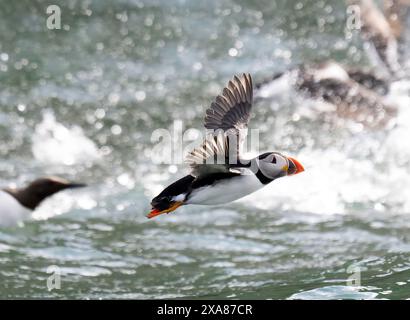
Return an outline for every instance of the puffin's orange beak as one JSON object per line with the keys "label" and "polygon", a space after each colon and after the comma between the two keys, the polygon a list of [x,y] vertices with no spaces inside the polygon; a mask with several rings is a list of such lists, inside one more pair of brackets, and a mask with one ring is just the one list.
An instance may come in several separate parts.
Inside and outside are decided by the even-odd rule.
{"label": "puffin's orange beak", "polygon": [[289,162],[289,166],[287,172],[288,175],[294,175],[302,172],[305,170],[301,163],[297,160],[291,157],[287,157],[287,158]]}
{"label": "puffin's orange beak", "polygon": [[171,212],[175,210],[183,204],[183,202],[177,202],[179,201],[175,202],[167,209],[161,211],[157,209],[153,209],[146,217],[150,219],[162,214]]}

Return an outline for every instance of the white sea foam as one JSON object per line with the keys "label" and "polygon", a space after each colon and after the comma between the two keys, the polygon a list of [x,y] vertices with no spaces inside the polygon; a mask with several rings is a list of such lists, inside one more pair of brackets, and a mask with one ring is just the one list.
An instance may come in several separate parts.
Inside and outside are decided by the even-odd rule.
{"label": "white sea foam", "polygon": [[334,286],[329,286],[317,288],[311,290],[299,292],[292,295],[287,299],[292,300],[320,300],[343,299],[354,299],[361,300],[374,299],[378,296],[378,292],[366,291],[369,290],[375,290],[375,288],[357,287],[337,285],[332,285]]}
{"label": "white sea foam", "polygon": [[39,208],[34,211],[33,216],[34,220],[45,220],[50,218],[56,216],[69,212],[75,209],[90,210],[97,206],[97,202],[89,195],[82,193],[76,192],[74,197],[74,193],[68,192],[62,192],[46,200],[41,204]]}
{"label": "white sea foam", "polygon": [[53,113],[48,111],[43,114],[43,121],[36,126],[34,134],[32,138],[32,151],[35,158],[40,161],[46,163],[55,164],[72,165],[81,163],[85,163],[99,159],[101,156],[95,143],[85,136],[83,130],[77,126],[73,126],[68,128],[57,122]]}

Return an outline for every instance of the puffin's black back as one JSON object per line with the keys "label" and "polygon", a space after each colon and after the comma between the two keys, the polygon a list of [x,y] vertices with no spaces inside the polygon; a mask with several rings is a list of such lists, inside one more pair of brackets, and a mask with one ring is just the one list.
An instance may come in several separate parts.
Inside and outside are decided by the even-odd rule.
{"label": "puffin's black back", "polygon": [[212,173],[204,176],[196,177],[188,175],[178,180],[170,185],[166,188],[157,196],[152,200],[151,204],[153,208],[160,210],[165,210],[169,208],[174,201],[171,201],[172,197],[182,194],[186,194],[189,195],[193,189],[198,189],[207,186],[212,185],[218,181],[235,177],[240,175],[239,173],[229,172],[219,172],[215,173]]}
{"label": "puffin's black back", "polygon": [[171,199],[174,196],[188,192],[191,187],[192,182],[195,180],[195,177],[191,175],[187,175],[173,183],[166,188],[157,196],[152,200],[151,204],[153,208],[160,210],[164,210],[170,207]]}

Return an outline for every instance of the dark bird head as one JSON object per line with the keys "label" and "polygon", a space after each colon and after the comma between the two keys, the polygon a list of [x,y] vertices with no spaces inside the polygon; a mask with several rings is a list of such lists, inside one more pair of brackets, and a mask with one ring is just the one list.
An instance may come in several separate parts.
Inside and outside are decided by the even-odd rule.
{"label": "dark bird head", "polygon": [[261,173],[268,179],[273,180],[285,176],[289,176],[297,174],[303,172],[304,168],[299,161],[291,157],[285,156],[277,152],[269,152],[263,154],[258,157],[258,167]]}
{"label": "dark bird head", "polygon": [[34,210],[40,203],[48,197],[53,195],[63,190],[70,189],[85,187],[87,185],[80,183],[76,183],[70,182],[64,179],[56,177],[48,177],[44,178],[41,178],[34,181],[24,188],[18,189],[6,189],[5,191],[9,193],[17,199],[21,204],[27,208]]}

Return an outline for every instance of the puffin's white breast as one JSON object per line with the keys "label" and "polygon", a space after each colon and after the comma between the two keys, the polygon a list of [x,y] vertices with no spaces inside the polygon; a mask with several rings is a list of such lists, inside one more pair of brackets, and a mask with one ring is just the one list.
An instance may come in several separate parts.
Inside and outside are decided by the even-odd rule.
{"label": "puffin's white breast", "polygon": [[24,207],[12,196],[6,192],[0,190],[0,226],[10,226],[15,225],[19,222],[23,221],[25,219],[29,218],[32,212],[32,211]]}
{"label": "puffin's white breast", "polygon": [[197,189],[192,192],[186,204],[201,204],[210,205],[227,203],[241,198],[256,191],[264,186],[255,175],[252,173],[227,179],[228,180],[218,180],[215,184]]}

